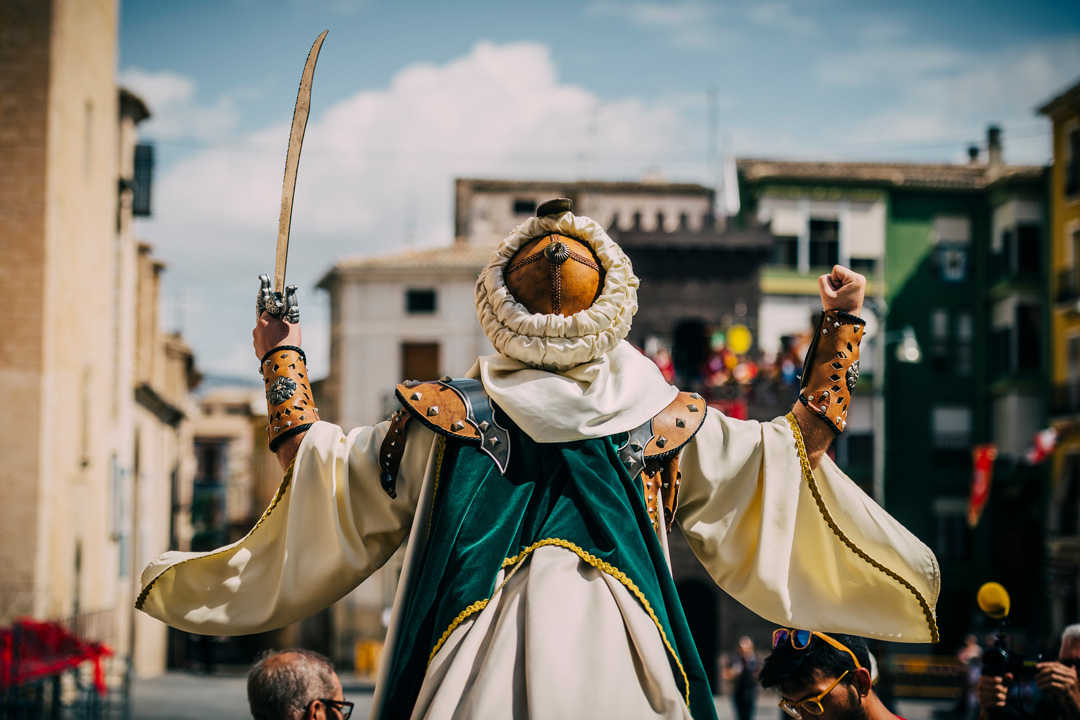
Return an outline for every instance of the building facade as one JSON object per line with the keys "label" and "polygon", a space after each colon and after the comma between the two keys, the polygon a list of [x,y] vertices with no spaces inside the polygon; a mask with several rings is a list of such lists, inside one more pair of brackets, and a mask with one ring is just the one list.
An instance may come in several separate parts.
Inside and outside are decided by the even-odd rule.
{"label": "building facade", "polygon": [[[807,298],[813,278],[834,262],[847,262],[870,278],[866,316],[877,323],[861,354],[866,359],[855,404],[871,400],[859,432],[837,442],[838,456],[848,444],[847,471],[936,552],[942,565],[943,586],[938,608],[943,648],[957,644],[964,633],[978,628],[970,608],[977,587],[992,577],[1012,586],[1017,622],[1037,621],[1041,564],[1037,533],[1041,520],[1039,469],[1026,466],[1023,458],[1045,417],[1045,339],[1041,290],[1046,280],[1045,258],[1046,216],[1044,167],[1009,166],[1003,162],[1000,131],[991,127],[983,153],[973,152],[969,164],[941,165],[917,164],[741,161],[740,174],[744,208],[763,220],[772,219],[773,232],[792,239],[776,243],[775,266],[763,272],[763,295],[793,307],[799,281]],[[999,448],[991,506],[974,532],[967,526],[967,504],[972,478],[972,446],[991,441]]]}
{"label": "building facade", "polygon": [[149,212],[149,149],[136,144],[136,126],[150,114],[141,99],[115,85],[117,10],[115,0],[16,2],[0,6],[0,26],[8,29],[0,46],[0,88],[5,99],[0,128],[0,279],[10,297],[10,325],[0,344],[9,361],[0,373],[12,407],[19,410],[0,440],[5,492],[0,518],[0,626],[21,615],[60,623],[85,639],[104,642],[116,652],[108,668],[110,687],[119,687],[122,673],[155,674],[164,667],[164,627],[135,618],[133,607],[138,569],[168,531],[170,482],[184,473],[186,402],[195,376],[191,354],[180,338],[163,335],[156,322],[158,264],[134,238],[132,217]]}
{"label": "building facade", "polygon": [[1051,459],[1051,481],[1047,515],[1052,627],[1060,628],[1080,617],[1080,263],[1080,87],[1078,83],[1040,107],[1039,112],[1051,119],[1053,130],[1053,161],[1049,179],[1050,214],[1049,235],[1051,275],[1050,320],[1052,392],[1050,396],[1050,420],[1057,434],[1057,445]]}

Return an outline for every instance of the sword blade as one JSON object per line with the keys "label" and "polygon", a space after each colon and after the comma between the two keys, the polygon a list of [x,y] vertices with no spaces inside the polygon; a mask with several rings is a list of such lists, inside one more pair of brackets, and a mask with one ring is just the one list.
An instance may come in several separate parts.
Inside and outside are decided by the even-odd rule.
{"label": "sword blade", "polygon": [[312,83],[316,62],[322,45],[328,31],[324,30],[315,41],[310,50],[302,74],[293,116],[285,165],[277,241],[274,281],[274,289],[278,292],[284,292],[290,230],[294,196],[301,150],[309,114]]}

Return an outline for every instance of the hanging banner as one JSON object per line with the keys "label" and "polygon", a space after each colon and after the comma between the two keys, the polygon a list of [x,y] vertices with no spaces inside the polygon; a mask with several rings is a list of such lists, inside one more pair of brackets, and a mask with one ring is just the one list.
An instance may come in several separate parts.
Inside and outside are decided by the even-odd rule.
{"label": "hanging banner", "polygon": [[1036,433],[1033,438],[1032,447],[1025,456],[1028,463],[1033,465],[1041,463],[1053,454],[1057,441],[1057,431],[1053,428],[1047,428]]}
{"label": "hanging banner", "polygon": [[968,508],[968,526],[974,528],[978,523],[989,497],[991,486],[993,464],[997,454],[996,444],[989,443],[975,446],[973,450],[973,460],[974,474]]}

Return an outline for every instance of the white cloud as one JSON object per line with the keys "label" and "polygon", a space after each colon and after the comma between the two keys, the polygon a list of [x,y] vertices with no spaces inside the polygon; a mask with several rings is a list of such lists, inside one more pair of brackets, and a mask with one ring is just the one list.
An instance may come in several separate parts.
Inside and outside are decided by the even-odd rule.
{"label": "white cloud", "polygon": [[746,9],[746,17],[753,23],[770,30],[780,30],[789,34],[805,36],[810,35],[818,30],[818,25],[812,18],[796,13],[788,2],[757,2],[749,5]]}
{"label": "white cloud", "polygon": [[196,85],[191,79],[183,75],[169,71],[152,72],[136,68],[127,68],[119,73],[118,82],[142,98],[148,106],[152,116],[139,129],[144,135],[156,139],[215,139],[232,131],[237,124],[237,114],[234,101],[225,95],[211,105],[201,105],[196,100]]}
{"label": "white cloud", "polygon": [[860,144],[879,142],[898,144],[956,141],[958,153],[965,139],[979,142],[988,123],[1004,124],[1006,160],[1014,162],[1044,162],[1047,158],[1049,123],[1035,115],[1035,107],[1075,79],[1075,68],[1080,67],[1080,37],[998,50],[993,54],[960,51],[939,47],[911,46],[872,47],[828,58],[817,65],[822,82],[852,89],[873,83],[890,89],[891,99],[849,122],[844,135],[856,149]]}
{"label": "white cloud", "polygon": [[[677,110],[632,99],[602,101],[587,90],[559,81],[549,49],[541,45],[479,43],[466,55],[442,65],[419,63],[399,71],[384,90],[359,92],[322,109],[316,94],[302,154],[293,220],[289,278],[301,286],[305,328],[313,350],[313,367],[326,368],[325,319],[311,316],[317,278],[341,257],[452,242],[453,177],[467,175],[576,177],[586,165],[599,177],[637,177],[646,166],[661,164],[681,147],[683,122]],[[155,218],[140,224],[140,230],[169,262],[167,289],[199,298],[187,305],[185,328],[203,368],[230,373],[244,372],[256,274],[271,269],[288,126],[269,127],[207,147],[172,165],[155,183]],[[183,88],[170,97],[191,98],[191,92]]]}

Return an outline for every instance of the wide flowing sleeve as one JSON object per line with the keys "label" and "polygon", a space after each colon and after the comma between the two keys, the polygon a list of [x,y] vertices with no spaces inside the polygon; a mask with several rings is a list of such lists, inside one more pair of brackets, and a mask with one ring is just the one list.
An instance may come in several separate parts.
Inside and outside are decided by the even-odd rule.
{"label": "wide flowing sleeve", "polygon": [[267,631],[308,616],[342,597],[383,564],[406,537],[432,457],[434,434],[419,423],[412,423],[398,475],[397,498],[391,498],[381,487],[376,456],[389,423],[355,429],[346,434],[336,425],[319,421],[307,431],[294,460],[269,506],[246,537],[211,552],[166,552],[144,569],[136,607],[178,629],[201,634],[234,635]]}
{"label": "wide flowing sleeve", "polygon": [[710,409],[701,429],[682,454],[678,521],[691,549],[721,588],[764,619],[789,627],[846,633],[898,642],[938,642],[935,607],[940,585],[938,563],[930,549],[871,499],[827,457],[811,472],[799,427],[793,415],[767,422],[734,420]]}

